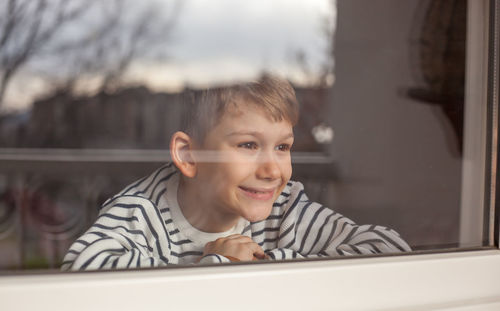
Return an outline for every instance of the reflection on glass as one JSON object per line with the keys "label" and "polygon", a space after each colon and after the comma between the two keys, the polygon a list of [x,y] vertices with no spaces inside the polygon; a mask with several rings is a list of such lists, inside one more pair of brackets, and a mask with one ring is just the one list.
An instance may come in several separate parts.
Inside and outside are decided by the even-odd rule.
{"label": "reflection on glass", "polygon": [[[201,94],[202,90],[275,75],[291,82],[300,106],[300,118],[295,127],[292,153],[293,179],[302,182],[309,198],[353,219],[357,223],[372,223],[392,228],[401,234],[414,250],[460,246],[461,191],[464,138],[464,108],[466,1],[413,1],[395,6],[389,1],[373,4],[364,1],[322,0],[293,3],[284,0],[264,1],[95,1],[17,1],[0,3],[0,17],[7,22],[0,25],[0,182],[0,250],[10,253],[0,264],[1,269],[58,267],[71,243],[95,222],[101,204],[129,184],[170,161],[170,137],[180,128],[186,94]],[[269,228],[265,230],[268,240],[277,235]],[[483,242],[474,240],[465,246],[479,246]]]}

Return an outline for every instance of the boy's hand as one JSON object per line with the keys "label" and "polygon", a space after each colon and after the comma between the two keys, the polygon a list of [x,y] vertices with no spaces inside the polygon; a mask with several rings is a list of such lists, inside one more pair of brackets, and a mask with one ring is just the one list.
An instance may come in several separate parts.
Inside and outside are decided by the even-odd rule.
{"label": "boy's hand", "polygon": [[216,241],[209,242],[205,245],[204,250],[203,256],[209,254],[217,254],[222,255],[228,258],[232,261],[247,261],[259,259],[265,259],[266,256],[262,248],[249,237],[238,234],[234,234],[229,236],[215,240]]}

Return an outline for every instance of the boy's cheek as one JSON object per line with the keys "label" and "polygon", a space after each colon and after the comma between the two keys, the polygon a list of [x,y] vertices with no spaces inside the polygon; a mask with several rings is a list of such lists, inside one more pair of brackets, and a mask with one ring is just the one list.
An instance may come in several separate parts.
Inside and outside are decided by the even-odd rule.
{"label": "boy's cheek", "polygon": [[289,158],[286,164],[286,166],[284,170],[285,174],[284,172],[285,185],[290,179],[292,174],[292,168],[291,159]]}
{"label": "boy's cheek", "polygon": [[274,200],[276,200],[283,191],[289,179],[288,180],[284,180],[284,183],[281,185],[276,194]]}

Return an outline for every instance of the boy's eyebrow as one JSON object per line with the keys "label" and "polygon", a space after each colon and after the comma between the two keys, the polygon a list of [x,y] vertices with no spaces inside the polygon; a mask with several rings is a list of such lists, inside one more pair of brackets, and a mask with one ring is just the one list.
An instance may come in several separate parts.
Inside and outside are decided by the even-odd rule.
{"label": "boy's eyebrow", "polygon": [[[256,131],[237,131],[229,133],[225,136],[230,137],[228,136],[246,135],[257,136],[262,136],[263,133]],[[294,136],[293,132],[288,133],[290,134],[285,135],[282,139],[294,138]]]}

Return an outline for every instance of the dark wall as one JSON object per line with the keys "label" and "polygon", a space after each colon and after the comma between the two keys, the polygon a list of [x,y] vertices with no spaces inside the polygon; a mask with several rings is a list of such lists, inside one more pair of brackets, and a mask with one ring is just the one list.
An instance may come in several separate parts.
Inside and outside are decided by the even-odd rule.
{"label": "dark wall", "polygon": [[419,38],[424,25],[422,19],[429,8],[430,1],[400,0],[380,0],[374,1],[352,0],[338,0],[338,21],[335,39],[335,82],[330,99],[331,122],[336,135],[330,151],[335,155],[339,173],[339,182],[333,187],[332,194],[336,203],[335,209],[360,222],[384,224],[396,229],[413,245],[423,247],[456,243],[458,238],[461,177],[461,158],[452,124],[441,106],[412,98],[407,94],[409,89],[422,83]]}

